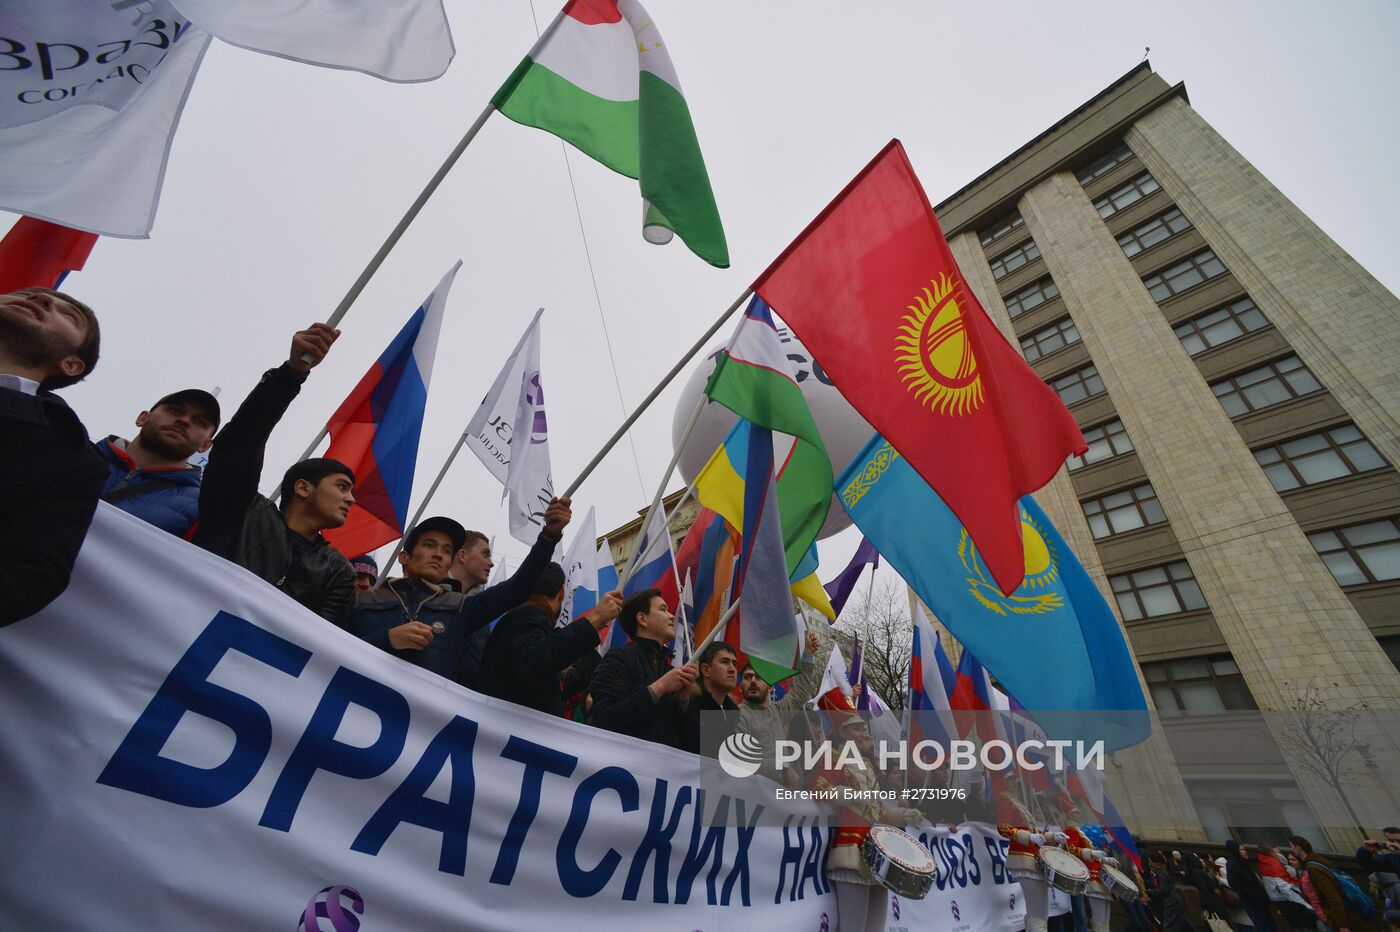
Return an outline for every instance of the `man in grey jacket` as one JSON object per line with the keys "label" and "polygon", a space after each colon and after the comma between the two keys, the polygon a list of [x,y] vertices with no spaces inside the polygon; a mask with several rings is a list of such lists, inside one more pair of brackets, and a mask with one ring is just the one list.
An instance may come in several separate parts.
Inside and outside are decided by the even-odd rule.
{"label": "man in grey jacket", "polygon": [[743,696],[735,731],[756,738],[762,747],[762,766],[759,773],[790,788],[795,788],[800,780],[800,771],[791,767],[780,770],[774,764],[776,742],[787,738],[787,727],[792,714],[801,712],[802,708],[813,696],[820,683],[825,666],[816,663],[816,655],[821,645],[821,639],[810,629],[806,632],[801,673],[794,677],[786,694],[777,703],[770,700],[770,685],[758,677],[751,665],[744,665],[740,674],[740,690]]}

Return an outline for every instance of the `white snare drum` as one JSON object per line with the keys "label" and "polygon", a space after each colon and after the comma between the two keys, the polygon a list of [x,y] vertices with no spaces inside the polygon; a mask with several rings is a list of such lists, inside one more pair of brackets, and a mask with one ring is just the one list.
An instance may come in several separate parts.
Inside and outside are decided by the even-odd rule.
{"label": "white snare drum", "polygon": [[934,881],[936,869],[931,852],[914,837],[903,831],[888,825],[873,825],[862,844],[862,853],[865,864],[875,881],[899,896],[917,900],[926,897]]}
{"label": "white snare drum", "polygon": [[1070,895],[1078,895],[1084,893],[1090,881],[1090,871],[1080,858],[1063,849],[1049,846],[1042,846],[1038,851],[1036,857],[1037,865],[1042,875],[1050,885]]}
{"label": "white snare drum", "polygon": [[1127,873],[1117,868],[1107,864],[1100,864],[1098,879],[1107,890],[1123,902],[1129,902],[1138,898],[1139,892],[1137,885]]}

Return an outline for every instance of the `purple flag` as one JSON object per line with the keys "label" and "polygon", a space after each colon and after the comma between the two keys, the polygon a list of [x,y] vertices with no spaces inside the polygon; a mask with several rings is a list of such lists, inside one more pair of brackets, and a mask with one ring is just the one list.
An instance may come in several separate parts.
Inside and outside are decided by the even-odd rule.
{"label": "purple flag", "polygon": [[847,567],[829,583],[825,584],[824,588],[838,617],[852,592],[859,577],[867,563],[878,568],[879,562],[879,554],[867,539],[863,538]]}

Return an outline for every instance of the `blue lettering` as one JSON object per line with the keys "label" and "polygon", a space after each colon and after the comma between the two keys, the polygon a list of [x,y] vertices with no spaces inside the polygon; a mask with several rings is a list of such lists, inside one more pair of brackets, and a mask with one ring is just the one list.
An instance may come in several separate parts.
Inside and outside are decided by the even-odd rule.
{"label": "blue lettering", "polygon": [[622,860],[622,856],[611,847],[594,868],[585,871],[577,861],[578,846],[587,823],[593,801],[603,790],[612,790],[618,795],[623,813],[639,809],[639,788],[634,778],[623,768],[613,766],[601,769],[582,781],[575,792],[570,814],[559,840],[556,852],[556,866],[560,881],[566,892],[577,898],[587,898],[595,895],[605,888]]}
{"label": "blue lettering", "polygon": [[993,837],[985,837],[984,844],[991,862],[991,874],[994,884],[1003,884],[1007,882],[1005,860],[1003,848],[1005,840]]}
{"label": "blue lettering", "polygon": [[819,825],[814,822],[810,829],[810,844],[800,883],[796,893],[796,899],[805,899],[807,880],[811,881],[815,895],[820,896],[824,891],[822,881],[825,849],[822,843],[822,833]]}
{"label": "blue lettering", "polygon": [[623,900],[636,901],[648,862],[654,859],[653,876],[653,903],[669,903],[667,882],[669,875],[669,861],[672,842],[685,808],[690,804],[692,793],[691,786],[680,786],[675,795],[675,802],[667,817],[667,799],[669,784],[665,779],[657,779],[647,830],[632,860],[623,890]]}
{"label": "blue lettering", "polygon": [[[290,830],[296,810],[315,773],[320,770],[359,780],[376,777],[388,770],[403,750],[410,716],[408,701],[395,690],[342,666],[331,680],[307,727],[286,763],[271,793],[259,825],[283,831]],[[380,734],[370,746],[360,747],[336,741],[334,736],[352,703],[375,713],[380,719]]]}
{"label": "blue lettering", "polygon": [[729,795],[721,795],[717,804],[708,829],[701,833],[704,826],[705,792],[697,789],[695,793],[695,813],[689,846],[677,877],[676,903],[682,905],[688,902],[693,884],[701,869],[713,859],[707,878],[707,901],[710,906],[717,903],[716,883],[719,870],[722,865],[724,844],[730,799]]}
{"label": "blue lettering", "polygon": [[963,836],[966,854],[967,877],[972,885],[980,885],[981,875],[981,869],[976,859],[976,847],[973,840],[973,836],[968,833]]}
{"label": "blue lettering", "polygon": [[[456,716],[433,739],[412,771],[369,820],[351,845],[352,850],[376,856],[395,829],[402,823],[410,823],[442,834],[438,871],[464,876],[475,786],[472,755],[478,728],[477,722]],[[424,796],[444,767],[451,764],[451,777],[448,801],[444,803]]]}
{"label": "blue lettering", "polygon": [[735,799],[736,832],[738,844],[733,866],[723,885],[722,894],[722,905],[729,905],[735,883],[740,881],[740,894],[743,906],[750,907],[748,853],[756,831],[756,826],[764,808],[761,804],[756,804],[752,819],[745,818],[745,805],[743,799]]}
{"label": "blue lettering", "polygon": [[[803,832],[805,825],[805,817],[801,818],[788,816],[784,822],[783,831],[783,848],[777,889],[775,895],[774,904],[780,904],[787,877],[787,868],[790,863],[793,869],[792,878],[792,887],[789,894],[789,902],[796,902],[805,851],[805,840]],[[797,826],[795,830],[790,827],[797,818]]]}
{"label": "blue lettering", "polygon": [[[207,681],[209,676],[226,653],[236,650],[294,678],[299,676],[312,655],[309,651],[231,614],[220,611],[177,662],[99,776],[97,782],[188,807],[210,808],[232,800],[254,779],[271,748],[272,722],[266,710],[252,699]],[[234,733],[234,748],[224,762],[212,768],[201,768],[159,756],[161,750],[187,711],[225,725]]]}
{"label": "blue lettering", "polygon": [[576,757],[512,735],[501,754],[503,758],[521,763],[525,768],[518,803],[508,827],[490,878],[492,884],[509,885],[515,873],[522,848],[539,807],[543,777],[546,772],[569,778],[579,761]]}

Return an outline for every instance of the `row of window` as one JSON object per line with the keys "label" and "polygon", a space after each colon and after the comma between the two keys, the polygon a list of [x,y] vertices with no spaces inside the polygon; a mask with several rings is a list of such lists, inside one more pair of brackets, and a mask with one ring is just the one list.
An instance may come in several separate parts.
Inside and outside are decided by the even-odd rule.
{"label": "row of window", "polygon": [[1321,390],[1322,386],[1297,356],[1292,354],[1256,368],[1233,374],[1211,384],[1211,389],[1228,415],[1233,418],[1289,401]]}
{"label": "row of window", "polygon": [[1237,665],[1229,654],[1142,664],[1141,668],[1159,714],[1166,716],[1182,711],[1207,712],[1253,710],[1257,707]]}
{"label": "row of window", "polygon": [[1196,356],[1205,351],[1266,327],[1270,323],[1250,298],[1246,297],[1212,310],[1176,325],[1173,330],[1190,356]]}
{"label": "row of window", "polygon": [[1149,526],[1164,523],[1166,518],[1150,483],[1145,482],[1131,488],[1081,502],[1081,507],[1094,539],[1101,539]]}
{"label": "row of window", "polygon": [[1179,233],[1191,229],[1192,225],[1175,206],[1164,213],[1118,236],[1117,241],[1127,257],[1131,258]]}
{"label": "row of window", "polygon": [[1082,185],[1086,185],[1111,171],[1115,168],[1133,157],[1131,150],[1123,143],[1088,165],[1076,171],[1076,178]]}
{"label": "row of window", "polygon": [[1144,278],[1143,282],[1154,299],[1159,303],[1198,285],[1225,274],[1226,268],[1210,249],[1205,249],[1161,271]]}
{"label": "row of window", "polygon": [[1033,240],[1028,240],[1020,246],[1000,255],[989,263],[995,279],[999,280],[1027,265],[1040,257],[1039,249]]}
{"label": "row of window", "polygon": [[1107,219],[1159,190],[1160,186],[1148,171],[1143,171],[1131,180],[1096,199],[1093,203],[1102,218]]}
{"label": "row of window", "polygon": [[1376,521],[1312,533],[1307,536],[1339,585],[1346,586],[1388,581],[1400,579],[1400,518],[1388,518]]}
{"label": "row of window", "polygon": [[1018,228],[1025,223],[1018,210],[1013,212],[991,227],[983,231],[979,237],[981,244],[985,246]]}
{"label": "row of window", "polygon": [[1010,317],[1015,318],[1059,296],[1060,292],[1054,282],[1048,275],[1036,282],[1022,288],[1004,299]]}
{"label": "row of window", "polygon": [[1073,322],[1068,316],[1036,331],[1021,339],[1020,344],[1026,360],[1032,362],[1075,343],[1080,342],[1081,338]]}

